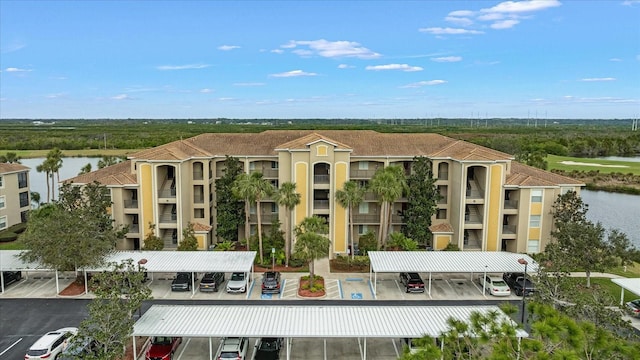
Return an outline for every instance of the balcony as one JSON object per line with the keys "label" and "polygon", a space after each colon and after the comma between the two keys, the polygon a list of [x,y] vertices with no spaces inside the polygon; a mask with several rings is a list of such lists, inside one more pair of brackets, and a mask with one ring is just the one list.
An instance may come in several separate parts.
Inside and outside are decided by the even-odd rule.
{"label": "balcony", "polygon": [[139,224],[128,224],[128,234],[138,234],[140,233],[140,229]]}
{"label": "balcony", "polygon": [[199,170],[194,170],[193,173],[193,180],[203,180],[203,171]]}
{"label": "balcony", "polygon": [[173,213],[169,214],[161,214],[159,217],[159,221],[162,223],[169,223],[177,221],[177,214]]}
{"label": "balcony", "polygon": [[314,205],[314,209],[329,209],[329,200],[314,200],[313,205]]}
{"label": "balcony", "polygon": [[518,201],[516,200],[505,200],[504,205],[504,209],[503,213],[506,214],[517,214],[518,212]]}
{"label": "balcony", "polygon": [[[269,224],[271,224],[273,221],[278,219],[279,215],[278,213],[268,213],[264,214],[261,214],[261,221],[262,225]],[[257,214],[250,214],[249,221],[253,224],[257,224],[258,219],[257,218]]]}
{"label": "balcony", "polygon": [[174,188],[170,188],[172,189],[163,190],[159,190],[157,193],[158,198],[175,198],[176,196],[176,189]]}
{"label": "balcony", "polygon": [[194,203],[199,204],[205,203],[204,202],[205,198],[203,194],[194,194]]}
{"label": "balcony", "polygon": [[439,200],[438,199],[437,204],[447,204],[448,202],[448,200],[447,196],[441,196]]}
{"label": "balcony", "polygon": [[375,170],[353,170],[353,168],[350,172],[350,178],[353,179],[369,179],[373,177],[375,173]]}
{"label": "balcony", "polygon": [[134,200],[124,200],[124,208],[129,209],[137,209],[138,207],[138,200],[136,199]]}
{"label": "balcony", "polygon": [[517,235],[517,229],[515,225],[503,225],[502,236],[503,239],[516,239]]}
{"label": "balcony", "polygon": [[361,224],[378,224],[380,220],[380,216],[375,214],[354,214],[353,219],[354,223]]}
{"label": "balcony", "polygon": [[314,183],[317,184],[329,184],[329,175],[327,174],[325,175],[314,175]]}

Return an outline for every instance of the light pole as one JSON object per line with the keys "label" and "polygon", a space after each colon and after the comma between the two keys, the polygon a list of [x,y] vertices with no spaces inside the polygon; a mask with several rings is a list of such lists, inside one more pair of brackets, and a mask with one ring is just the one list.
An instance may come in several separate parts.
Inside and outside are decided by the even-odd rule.
{"label": "light pole", "polygon": [[527,267],[528,263],[524,258],[520,258],[517,262],[525,266],[524,271],[523,291],[522,294],[522,311],[521,322],[524,328],[525,317],[526,303],[526,298],[527,276]]}

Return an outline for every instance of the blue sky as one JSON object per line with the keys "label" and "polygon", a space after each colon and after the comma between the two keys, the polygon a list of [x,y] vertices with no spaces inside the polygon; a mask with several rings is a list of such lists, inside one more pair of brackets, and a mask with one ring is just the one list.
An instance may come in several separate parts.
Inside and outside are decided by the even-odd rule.
{"label": "blue sky", "polygon": [[421,118],[444,117],[632,118],[640,116],[640,0],[577,1],[536,0],[520,1],[208,1],[26,1],[0,0],[0,118]]}

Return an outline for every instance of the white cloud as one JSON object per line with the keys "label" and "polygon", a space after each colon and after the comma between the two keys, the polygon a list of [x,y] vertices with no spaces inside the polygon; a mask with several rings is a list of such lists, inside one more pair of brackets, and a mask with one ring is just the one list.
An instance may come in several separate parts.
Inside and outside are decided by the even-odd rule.
{"label": "white cloud", "polygon": [[640,0],[626,0],[622,2],[622,5],[627,6],[631,6],[636,4],[640,4]]}
{"label": "white cloud", "polygon": [[432,61],[439,62],[458,62],[462,60],[462,57],[458,56],[446,56],[448,57],[443,57],[431,58]]}
{"label": "white cloud", "polygon": [[205,64],[188,64],[186,65],[168,65],[156,66],[157,70],[163,70],[161,71],[172,70],[177,70],[196,69],[200,69],[209,67],[211,65]]}
{"label": "white cloud", "polygon": [[201,93],[209,93],[213,92],[213,90],[208,88],[204,88],[199,91]]}
{"label": "white cloud", "polygon": [[303,70],[294,70],[292,71],[286,72],[273,74],[269,75],[270,77],[283,78],[290,77],[311,76],[316,76],[317,74],[316,73],[301,71]]}
{"label": "white cloud", "polygon": [[486,9],[482,9],[481,12],[496,13],[519,13],[537,11],[559,6],[561,5],[560,1],[556,0],[527,0],[523,1],[506,1],[499,4],[493,7]]}
{"label": "white cloud", "polygon": [[272,53],[280,54],[284,53],[284,50],[280,49],[274,49],[269,51]]}
{"label": "white cloud", "polygon": [[13,67],[9,67],[5,69],[5,72],[30,72],[33,70],[20,68]]}
{"label": "white cloud", "polygon": [[221,101],[231,101],[235,100],[235,98],[229,97],[221,97],[216,100]]}
{"label": "white cloud", "polygon": [[338,67],[340,69],[354,68],[356,66],[344,64],[339,64]]}
{"label": "white cloud", "polygon": [[111,98],[111,99],[116,100],[128,100],[133,99],[127,94],[118,94],[120,95],[116,95],[112,97]]}
{"label": "white cloud", "polygon": [[444,28],[440,27],[432,27],[428,28],[420,28],[419,31],[422,32],[426,32],[432,34],[439,35],[446,34],[450,35],[471,34],[483,34],[483,31],[463,29],[461,28],[452,28],[448,27]]}
{"label": "white cloud", "polygon": [[579,81],[588,82],[600,82],[611,81],[615,81],[616,79],[617,78],[610,77],[607,77],[603,78],[584,78]]}
{"label": "white cloud", "polygon": [[447,16],[446,18],[445,16],[445,21],[453,23],[460,26],[469,26],[473,24],[473,22],[471,19],[464,17]]}
{"label": "white cloud", "polygon": [[483,21],[491,21],[500,20],[504,18],[504,15],[500,13],[487,13],[477,17],[478,20]]}
{"label": "white cloud", "polygon": [[63,97],[67,94],[64,93],[57,93],[53,94],[49,94],[45,96],[46,98],[50,99],[54,99],[58,98]]}
{"label": "white cloud", "polygon": [[402,88],[417,88],[425,86],[431,86],[443,84],[447,83],[447,81],[443,80],[431,80],[427,81],[423,81],[412,83],[402,86]]}
{"label": "white cloud", "polygon": [[217,48],[218,50],[227,51],[228,51],[240,48],[240,46],[232,45],[222,45]]}
{"label": "white cloud", "polygon": [[266,83],[258,82],[249,82],[245,83],[235,83],[232,85],[236,86],[249,87],[260,86],[264,86],[265,84]]}
{"label": "white cloud", "polygon": [[618,58],[610,58],[609,61],[616,62],[622,62],[622,59]]}
{"label": "white cloud", "polygon": [[506,29],[511,28],[516,25],[520,22],[519,20],[509,19],[505,20],[498,21],[490,25],[491,28],[500,30],[501,29]]}
{"label": "white cloud", "polygon": [[473,16],[474,14],[474,12],[469,10],[456,10],[458,11],[453,11],[448,14],[448,16],[457,17],[466,17]]}
{"label": "white cloud", "polygon": [[368,66],[364,69],[369,70],[377,71],[386,70],[399,70],[407,72],[412,72],[421,71],[424,69],[423,68],[415,66],[411,66],[407,64],[387,64],[385,65]]}
{"label": "white cloud", "polygon": [[360,43],[348,41],[328,41],[324,39],[308,41],[291,41],[280,48],[295,48],[299,46],[305,46],[309,49],[298,49],[293,52],[302,56],[309,56],[315,54],[320,56],[329,58],[340,57],[353,57],[363,59],[372,59],[379,58],[381,55],[371,50],[361,46]]}

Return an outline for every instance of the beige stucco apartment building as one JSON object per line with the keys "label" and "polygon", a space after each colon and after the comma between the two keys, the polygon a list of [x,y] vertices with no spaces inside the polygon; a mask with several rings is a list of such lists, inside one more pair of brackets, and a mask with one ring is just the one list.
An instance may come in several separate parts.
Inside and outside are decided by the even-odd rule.
{"label": "beige stucco apartment building", "polygon": [[[190,222],[194,222],[200,249],[207,249],[216,239],[215,181],[222,176],[226,155],[239,159],[248,173],[259,171],[276,186],[285,182],[295,182],[302,201],[292,212],[292,227],[308,215],[326,216],[330,228],[331,256],[348,253],[348,213],[335,200],[334,194],[348,179],[366,184],[380,167],[399,165],[409,174],[414,156],[423,156],[431,159],[437,187],[442,198],[433,219],[434,249],[439,250],[451,243],[456,244],[463,250],[523,252],[534,253],[542,251],[549,240],[552,226],[551,207],[558,195],[570,190],[579,191],[583,183],[515,162],[512,155],[437,134],[380,133],[367,130],[332,130],[328,131],[294,130],[270,130],[254,134],[238,133],[202,134],[185,140],[177,141],[130,155],[128,161],[67,180],[78,185],[98,181],[111,189],[113,204],[112,212],[117,224],[129,224],[129,234],[117,247],[124,249],[139,249],[151,223],[155,225],[155,234],[165,240],[165,248],[175,248],[182,237],[182,230]],[[379,223],[379,206],[374,195],[368,192],[364,201],[354,213],[354,223],[360,236],[370,230],[376,233]],[[258,210],[251,208],[251,232],[255,232],[257,218],[254,211],[260,211],[263,224],[269,225],[275,217],[284,223],[284,209],[268,198]],[[403,224],[402,211],[406,206],[406,198],[400,198],[393,206],[393,230],[399,231]],[[240,238],[246,237],[242,226],[238,229]]]}
{"label": "beige stucco apartment building", "polygon": [[27,216],[30,206],[29,167],[16,163],[0,163],[0,231],[18,223],[26,222]]}

